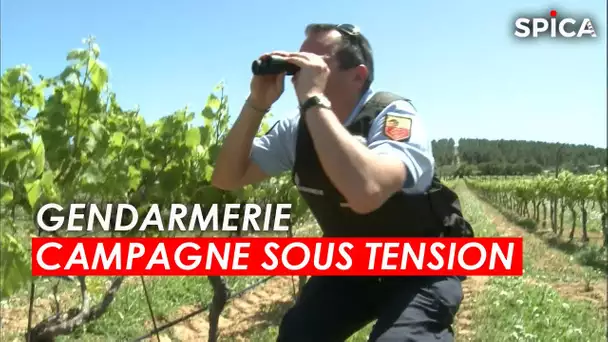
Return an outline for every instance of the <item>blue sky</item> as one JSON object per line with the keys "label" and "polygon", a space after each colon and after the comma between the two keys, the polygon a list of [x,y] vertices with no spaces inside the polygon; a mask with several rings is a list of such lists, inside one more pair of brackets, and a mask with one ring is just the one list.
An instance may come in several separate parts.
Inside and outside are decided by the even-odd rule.
{"label": "blue sky", "polygon": [[[376,79],[373,89],[393,91],[412,99],[424,120],[431,138],[460,137],[570,142],[606,147],[606,4],[604,0],[536,2],[515,0],[507,1],[376,1],[326,1],[318,0],[293,2],[270,0],[262,1],[124,1],[79,1],[3,0],[1,10],[2,48],[1,59],[2,69],[21,63],[32,65],[32,74],[56,75],[66,66],[65,55],[70,49],[82,47],[80,40],[90,34],[96,36],[101,49],[101,58],[109,67],[112,87],[123,107],[139,105],[146,121],[152,121],[187,105],[199,112],[213,87],[221,80],[226,81],[232,115],[236,116],[249,90],[251,61],[264,52],[275,50],[298,50],[302,40],[304,27],[311,22],[357,23],[372,42],[376,63]],[[514,16],[521,12],[535,16],[544,15],[554,8],[560,15],[576,17],[591,16],[599,38],[583,41],[560,41],[556,40],[520,41],[512,37]],[[287,81],[285,94],[273,108],[274,118],[280,118],[297,106],[291,84]]]}

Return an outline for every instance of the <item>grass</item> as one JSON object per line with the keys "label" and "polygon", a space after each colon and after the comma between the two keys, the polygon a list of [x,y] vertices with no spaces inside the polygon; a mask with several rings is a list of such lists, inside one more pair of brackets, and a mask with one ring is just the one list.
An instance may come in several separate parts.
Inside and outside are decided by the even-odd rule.
{"label": "grass", "polygon": [[[129,341],[139,337],[153,330],[151,316],[140,277],[127,277],[107,312],[101,317],[70,335],[57,337],[57,341],[72,341],[76,340],[93,341]],[[213,294],[212,289],[206,277],[191,277],[178,276],[174,277],[144,277],[148,293],[151,298],[152,309],[158,325],[169,322],[210,303]],[[62,312],[74,306],[78,307],[81,302],[78,283],[54,278],[39,278],[36,282],[36,289],[34,307],[34,325],[38,322],[54,313],[52,297],[53,286],[57,284],[57,293]],[[21,341],[26,330],[29,299],[29,285],[0,304],[2,311],[2,322],[0,336],[0,341]],[[93,303],[97,303],[111,282],[111,277],[87,277],[87,287]],[[265,277],[244,277],[225,277],[228,286],[233,293],[237,293]],[[313,235],[317,233],[317,227],[308,225],[297,230],[297,236]],[[24,234],[23,239],[29,249],[30,241]],[[188,307],[188,312],[182,312]],[[200,315],[207,315],[206,311]]]}
{"label": "grass", "polygon": [[[117,296],[106,313],[83,329],[79,329],[72,335],[59,337],[57,341],[85,340],[90,341],[127,341],[132,340],[152,330],[150,311],[146,301],[140,277],[128,277],[120,289]],[[183,307],[199,307],[210,302],[213,294],[206,277],[183,277],[144,277],[156,319],[159,325],[172,319],[177,318],[178,310]],[[50,300],[44,295],[51,293],[52,284],[57,281],[47,279],[37,283],[37,304],[35,314],[38,320],[51,315]],[[26,291],[22,291],[6,305],[14,310],[3,310],[3,317],[20,315],[21,319],[18,325],[23,329],[26,325],[28,298]],[[62,307],[66,309],[72,305],[78,305],[80,301],[77,285],[60,280],[59,294]],[[91,295],[97,300],[104,293],[109,277],[88,277],[87,281]],[[234,292],[238,292],[264,277],[226,277],[228,285]],[[2,328],[2,341],[22,340],[23,331],[8,331]]]}
{"label": "grass", "polygon": [[598,307],[588,302],[569,299],[563,297],[547,283],[537,283],[529,282],[529,277],[517,278],[506,278],[498,277],[492,279],[478,300],[474,315],[476,327],[476,334],[472,340],[478,341],[601,341],[605,336],[605,321],[598,312]]}
{"label": "grass", "polygon": [[[465,214],[472,206],[478,208],[469,214],[484,212],[500,219],[495,223],[485,222],[482,229],[490,231],[515,232],[524,233],[524,275],[520,277],[491,277],[476,297],[471,320],[475,321],[475,333],[470,340],[478,341],[601,341],[606,339],[606,323],[605,297],[601,297],[605,292],[604,273],[593,268],[578,265],[574,257],[558,249],[548,248],[546,241],[521,229],[513,231],[513,225],[493,208],[476,200],[471,192],[461,187],[460,195],[465,203]],[[472,220],[476,221],[475,216],[471,215]]]}
{"label": "grass", "polygon": [[[469,291],[458,316],[466,315],[471,324],[467,333],[464,327],[456,325],[457,340],[486,341],[601,341],[606,339],[606,305],[602,296],[605,292],[605,274],[595,268],[578,265],[576,257],[563,250],[549,247],[547,241],[515,225],[494,208],[478,199],[461,181],[454,186],[460,196],[464,214],[474,227],[476,236],[524,235],[524,277],[490,277],[482,283],[464,282]],[[58,341],[129,341],[152,330],[149,310],[145,299],[141,281],[138,277],[129,277],[106,314],[72,335],[61,337]],[[209,302],[212,295],[210,286],[204,277],[146,277],[146,284],[151,297],[157,323],[161,324],[182,315],[185,307],[192,309]],[[244,335],[248,341],[274,341],[282,316],[291,305],[291,301],[276,301],[271,304],[258,307],[252,323],[237,336],[224,335],[220,341],[231,341],[242,340]],[[2,341],[22,340],[22,332],[14,327],[25,327],[27,311],[27,291],[25,290],[8,300],[2,303],[3,313]],[[55,280],[45,279],[38,282],[37,289],[36,312],[38,318],[49,315],[51,301],[47,297]],[[61,281],[60,296],[63,307],[80,303],[76,285]],[[260,277],[228,277],[227,281],[235,292],[258,280]],[[105,277],[89,277],[89,286],[94,297],[102,294],[109,279]],[[349,342],[366,341],[374,322],[350,337]],[[314,227],[307,227],[302,235],[314,235],[318,230]],[[277,291],[290,291],[290,289],[277,289]]]}

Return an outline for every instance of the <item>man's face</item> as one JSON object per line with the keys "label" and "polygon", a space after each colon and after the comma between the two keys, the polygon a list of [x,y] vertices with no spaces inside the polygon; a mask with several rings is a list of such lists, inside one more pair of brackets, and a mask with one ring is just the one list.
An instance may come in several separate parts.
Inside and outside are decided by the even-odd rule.
{"label": "man's face", "polygon": [[330,69],[330,73],[326,87],[325,94],[332,103],[332,105],[340,106],[343,102],[359,95],[367,75],[367,69],[363,66],[358,67],[347,70],[340,70],[339,63],[335,52],[339,45],[342,38],[341,34],[335,30],[325,32],[311,33],[301,45],[300,52],[308,52],[323,56]]}

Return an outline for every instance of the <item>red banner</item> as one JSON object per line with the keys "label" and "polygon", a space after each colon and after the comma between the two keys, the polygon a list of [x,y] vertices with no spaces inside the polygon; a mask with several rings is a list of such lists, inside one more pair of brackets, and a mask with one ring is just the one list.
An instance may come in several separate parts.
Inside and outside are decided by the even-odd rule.
{"label": "red banner", "polygon": [[32,275],[37,276],[140,276],[205,276],[210,275],[241,276],[296,275],[348,275],[377,276],[415,275],[468,275],[513,276],[522,275],[523,263],[523,238],[475,238],[471,239],[429,238],[256,238],[32,238]]}

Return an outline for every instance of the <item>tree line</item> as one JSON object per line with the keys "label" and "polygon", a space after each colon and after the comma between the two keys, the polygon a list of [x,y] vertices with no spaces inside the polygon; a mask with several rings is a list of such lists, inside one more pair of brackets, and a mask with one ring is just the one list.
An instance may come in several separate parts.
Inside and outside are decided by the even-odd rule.
{"label": "tree line", "polygon": [[576,174],[589,173],[606,166],[608,158],[607,149],[588,145],[519,140],[459,139],[457,144],[453,138],[432,140],[433,152],[438,171],[443,176],[498,175],[536,175],[545,172],[553,172],[557,169],[570,171]]}

